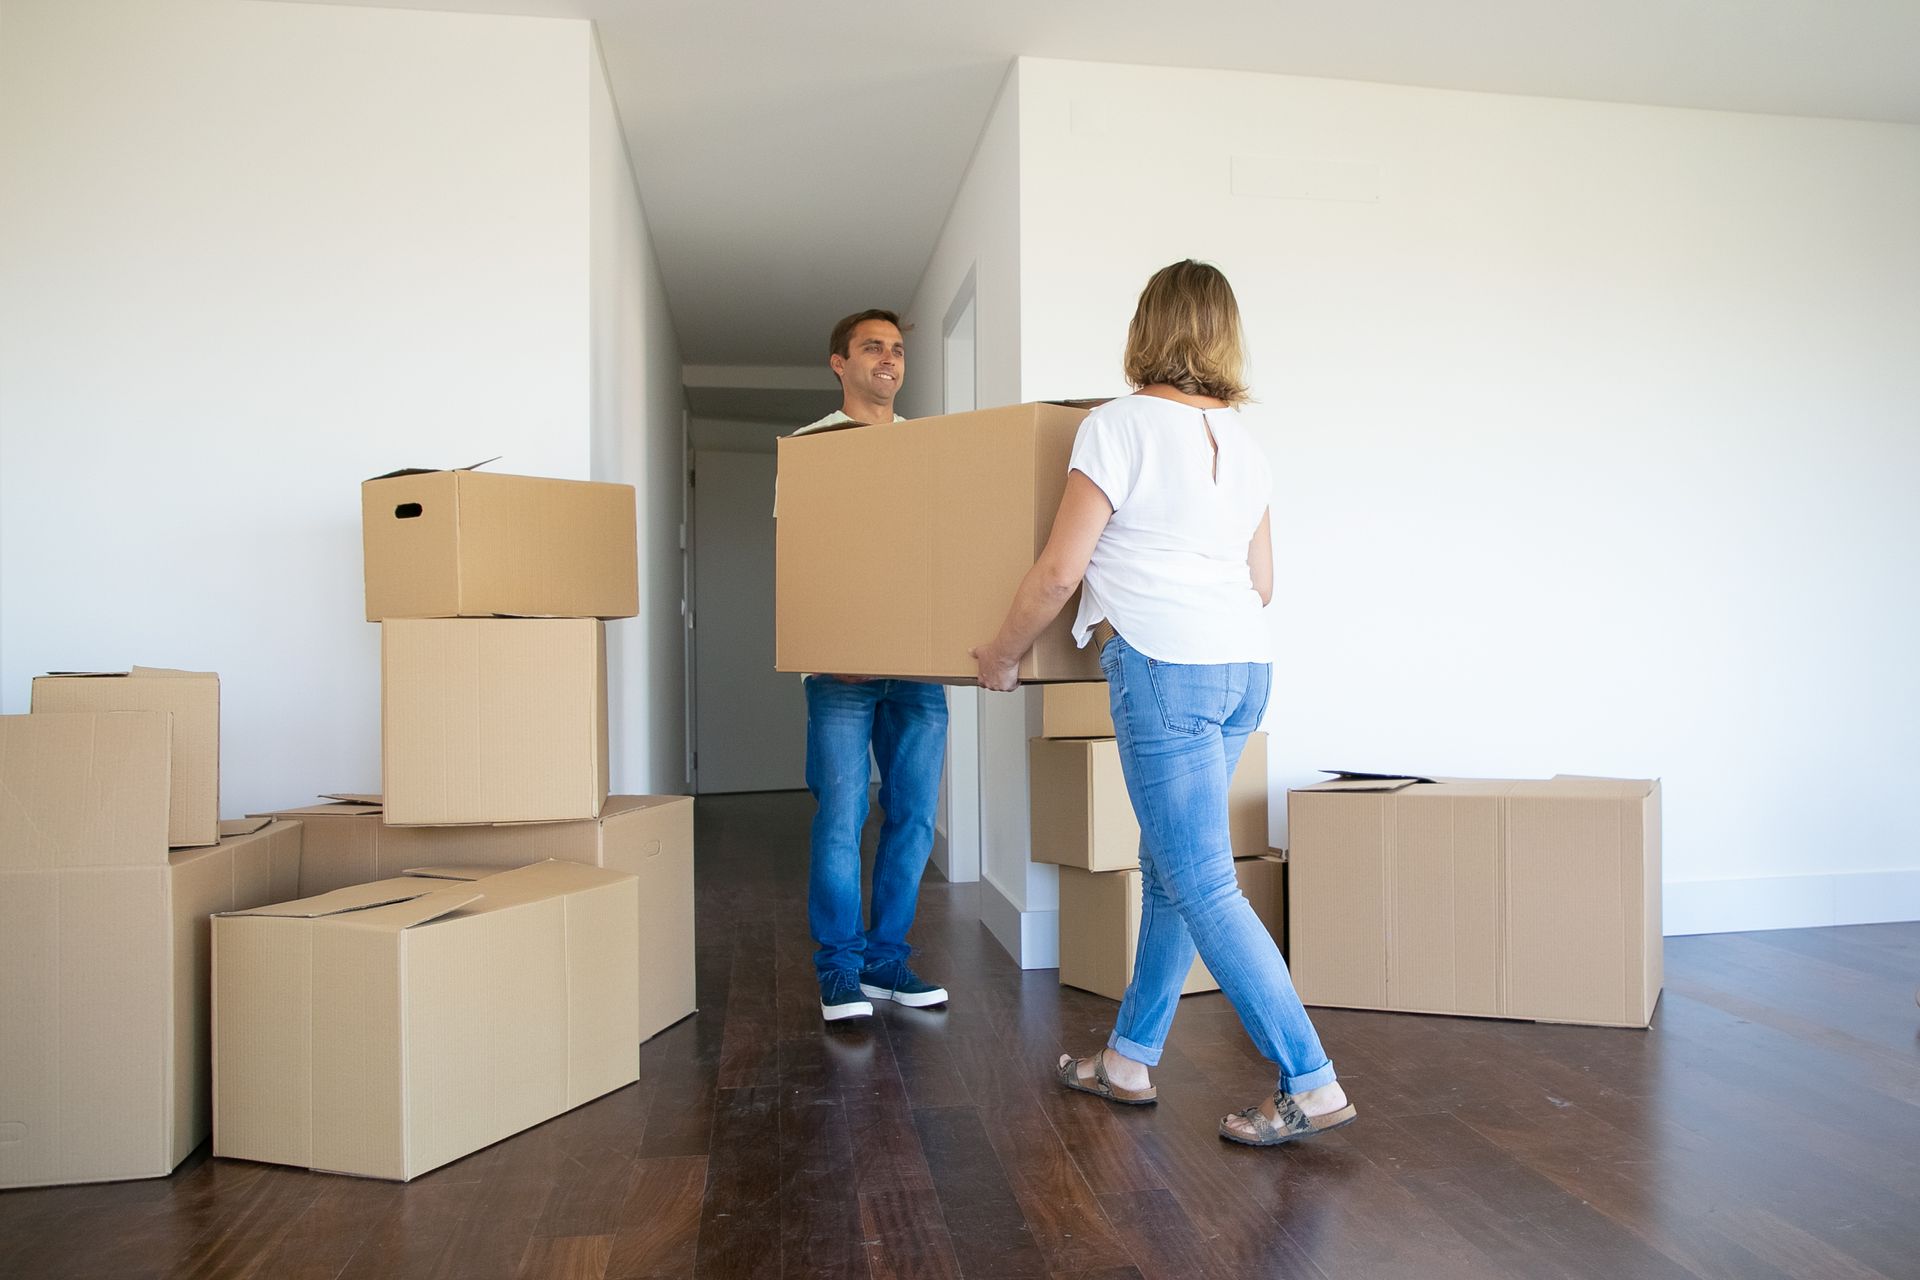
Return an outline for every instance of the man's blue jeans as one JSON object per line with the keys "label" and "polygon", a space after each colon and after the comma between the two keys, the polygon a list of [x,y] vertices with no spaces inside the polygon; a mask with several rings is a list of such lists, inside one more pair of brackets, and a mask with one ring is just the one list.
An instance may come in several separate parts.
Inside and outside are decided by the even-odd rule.
{"label": "man's blue jeans", "polygon": [[1197,949],[1261,1054],[1279,1066],[1281,1088],[1296,1094],[1333,1082],[1336,1074],[1295,991],[1279,950],[1237,885],[1228,820],[1228,785],[1248,735],[1260,724],[1269,697],[1269,664],[1188,665],[1151,661],[1115,637],[1101,653],[1125,780],[1140,824],[1143,911],[1132,980],[1126,991],[1108,1047],[1148,1066],[1157,1064],[1178,1006],[1179,992]]}
{"label": "man's blue jeans", "polygon": [[[905,939],[914,917],[920,881],[932,848],[948,717],[944,686],[900,679],[844,683],[827,676],[809,676],[805,682],[808,704],[807,783],[818,804],[811,831],[809,918],[820,975],[841,971],[855,974],[910,955]],[[862,932],[860,839],[869,809],[869,744],[878,765],[883,820],[872,879],[870,928]]]}

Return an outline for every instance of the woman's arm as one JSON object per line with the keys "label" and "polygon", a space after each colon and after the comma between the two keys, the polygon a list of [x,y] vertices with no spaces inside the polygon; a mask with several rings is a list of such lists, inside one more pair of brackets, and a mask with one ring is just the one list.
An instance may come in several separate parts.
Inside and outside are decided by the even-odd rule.
{"label": "woman's arm", "polygon": [[1084,473],[1076,470],[1071,473],[1047,543],[1038,560],[1021,581],[1008,614],[994,640],[969,652],[978,660],[980,685],[991,690],[1010,691],[1017,687],[1017,665],[1039,635],[1056,616],[1082,582],[1086,567],[1113,510],[1102,490]]}
{"label": "woman's arm", "polygon": [[1274,581],[1273,553],[1271,541],[1270,508],[1263,512],[1262,518],[1249,545],[1247,560],[1254,588],[1259,596],[1264,607],[1271,603]]}

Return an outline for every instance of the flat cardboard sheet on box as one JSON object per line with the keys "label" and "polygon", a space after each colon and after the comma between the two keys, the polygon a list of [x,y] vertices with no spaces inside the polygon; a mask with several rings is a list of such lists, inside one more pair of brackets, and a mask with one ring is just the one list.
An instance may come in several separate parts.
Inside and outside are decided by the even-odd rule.
{"label": "flat cardboard sheet on box", "polygon": [[694,1012],[694,890],[693,799],[685,796],[612,796],[597,820],[500,826],[398,827],[383,824],[377,796],[278,811],[280,816],[300,819],[305,829],[299,896],[310,897],[427,867],[505,870],[553,858],[622,871],[639,877],[640,1038],[645,1039]]}
{"label": "flat cardboard sheet on box", "polygon": [[219,837],[219,680],[216,674],[136,666],[126,673],[60,673],[39,677],[32,682],[31,705],[32,712],[162,711],[171,714],[171,789],[168,843],[176,848],[212,845]]}
{"label": "flat cardboard sheet on box", "polygon": [[[975,683],[978,669],[968,650],[994,637],[1019,585],[1045,543],[1065,487],[1072,441],[1086,409],[1062,404],[1027,404],[896,423],[815,432],[778,441],[779,509],[776,536],[776,669],[788,672],[831,672]],[[1076,604],[1070,602],[1022,662],[1018,674],[1024,681],[1099,680],[1095,651],[1074,647],[1070,632]]]}
{"label": "flat cardboard sheet on box", "polygon": [[1662,985],[1660,790],[1658,781],[1561,778],[1549,780],[1448,780],[1368,793],[1324,785],[1289,793],[1290,957],[1296,986],[1306,1004],[1644,1027],[1652,1016]]}
{"label": "flat cardboard sheet on box", "polygon": [[609,789],[605,624],[593,619],[393,619],[382,624],[382,704],[384,821],[399,825],[483,824],[584,819],[598,816]]}
{"label": "flat cardboard sheet on box", "polygon": [[[1125,783],[1115,739],[1042,738],[1030,740],[1030,839],[1032,860],[1098,872],[1137,867],[1140,830]],[[1249,735],[1228,792],[1232,846],[1236,858],[1262,854],[1269,848],[1266,734],[1257,731]]]}
{"label": "flat cardboard sheet on box", "polygon": [[169,717],[158,711],[94,714],[50,713],[0,719],[0,1047],[0,1188],[165,1177],[210,1133],[209,968],[211,912],[272,902],[297,886],[300,832],[298,822],[241,822],[210,847],[168,851]]}
{"label": "flat cardboard sheet on box", "polygon": [[635,489],[627,485],[498,474],[465,469],[399,472],[367,481],[362,486],[366,614],[369,621],[406,617],[536,617],[613,618],[634,616],[638,609]]}
{"label": "flat cardboard sheet on box", "polygon": [[409,876],[214,918],[215,1155],[405,1181],[637,1080],[637,880],[624,873],[551,860],[467,883]]}

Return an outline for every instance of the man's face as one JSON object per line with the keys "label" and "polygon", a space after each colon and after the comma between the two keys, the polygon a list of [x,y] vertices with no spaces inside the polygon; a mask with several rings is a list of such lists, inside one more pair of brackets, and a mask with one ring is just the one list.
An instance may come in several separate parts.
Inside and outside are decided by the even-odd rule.
{"label": "man's face", "polygon": [[899,329],[886,320],[864,320],[856,326],[849,340],[849,355],[842,357],[836,353],[830,357],[830,364],[847,391],[880,403],[891,403],[904,380],[905,354],[903,339]]}

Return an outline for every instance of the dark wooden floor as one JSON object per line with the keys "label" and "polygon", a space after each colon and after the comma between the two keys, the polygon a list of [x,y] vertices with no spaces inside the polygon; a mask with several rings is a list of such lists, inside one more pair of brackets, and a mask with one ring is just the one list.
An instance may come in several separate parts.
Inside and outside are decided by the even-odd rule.
{"label": "dark wooden floor", "polygon": [[1321,1010],[1316,1018],[1362,1121],[1316,1142],[1270,1152],[1229,1147],[1214,1135],[1219,1114],[1256,1100],[1271,1079],[1219,994],[1185,999],[1162,1070],[1158,1108],[1121,1110],[1050,1085],[1055,1049],[1097,1044],[1115,1006],[1057,986],[1053,971],[1019,972],[978,924],[976,888],[927,883],[916,938],[924,971],[953,988],[950,1012],[883,1009],[867,1029],[822,1032],[804,922],[806,797],[768,794],[699,802],[699,1013],[643,1047],[643,1082],[404,1186],[196,1157],[167,1181],[0,1193],[0,1276],[509,1277],[1357,1277],[1920,1277],[1920,924],[1670,939],[1667,993],[1651,1033]]}

